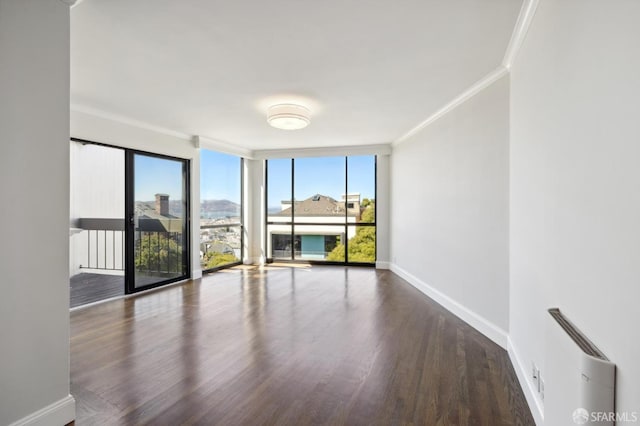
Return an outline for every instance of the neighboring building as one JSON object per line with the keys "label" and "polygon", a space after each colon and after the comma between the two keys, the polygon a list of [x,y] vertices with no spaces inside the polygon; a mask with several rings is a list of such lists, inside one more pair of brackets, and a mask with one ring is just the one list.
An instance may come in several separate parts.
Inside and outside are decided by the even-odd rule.
{"label": "neighboring building", "polygon": [[[206,254],[209,253],[232,254],[239,260],[241,259],[241,247],[242,243],[241,234],[241,227],[236,225],[231,225],[222,227],[216,227],[208,229],[201,229],[200,236],[200,258],[204,268],[207,259]],[[223,224],[227,219],[218,221]]]}
{"label": "neighboring building", "polygon": [[[361,211],[360,193],[342,195],[340,202],[326,195],[317,194],[304,200],[292,202],[288,200],[281,202],[281,212],[268,214],[268,255],[272,258],[290,258],[292,247],[297,259],[322,260],[339,244],[344,242],[345,234],[347,238],[352,238],[356,232],[356,226],[345,226],[345,224],[356,224],[360,219]],[[291,222],[293,222],[294,232],[293,242],[291,235]]]}
{"label": "neighboring building", "polygon": [[165,194],[155,194],[155,203],[149,202],[136,202],[135,211],[136,221],[136,230],[146,232],[160,232],[183,233],[184,219],[178,216],[170,214],[169,201],[169,195]]}
{"label": "neighboring building", "polygon": [[241,205],[229,200],[214,200],[201,200],[200,235],[200,257],[201,265],[204,270],[209,269],[208,264],[212,255],[233,255],[238,262],[242,259],[242,220],[240,216]]}

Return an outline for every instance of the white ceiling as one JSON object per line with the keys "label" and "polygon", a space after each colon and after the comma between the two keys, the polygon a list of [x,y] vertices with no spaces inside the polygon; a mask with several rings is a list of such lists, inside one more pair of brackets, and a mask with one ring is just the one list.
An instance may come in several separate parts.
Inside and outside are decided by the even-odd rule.
{"label": "white ceiling", "polygon": [[[245,1],[191,0],[84,0],[71,10],[71,104],[192,135],[200,135],[248,149],[278,149],[383,144],[399,138],[501,64],[522,4],[521,0],[298,0]],[[312,110],[311,126],[297,132],[272,129],[266,122],[266,108],[272,103],[301,100]]]}

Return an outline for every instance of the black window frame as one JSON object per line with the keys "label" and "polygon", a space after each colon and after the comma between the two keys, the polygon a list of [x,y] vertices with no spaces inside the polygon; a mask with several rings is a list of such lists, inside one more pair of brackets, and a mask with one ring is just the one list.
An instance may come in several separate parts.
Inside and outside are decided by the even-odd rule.
{"label": "black window frame", "polygon": [[[322,261],[310,259],[296,259],[294,244],[296,236],[295,229],[296,225],[301,226],[334,226],[337,224],[332,224],[313,222],[295,222],[295,162],[296,158],[291,158],[291,196],[289,200],[291,204],[291,220],[282,222],[269,221],[268,190],[269,192],[268,172],[269,162],[268,158],[264,160],[264,197],[265,201],[264,206],[264,238],[263,245],[266,259],[266,263],[280,262],[285,263],[300,263],[318,265],[355,266],[374,267],[377,260],[377,228],[376,228],[375,249],[375,258],[373,262],[351,262],[348,258],[348,235],[349,227],[373,227],[377,227],[377,205],[374,209],[374,222],[364,223],[348,223],[348,216],[349,209],[346,207],[348,203],[348,193],[349,173],[348,160],[350,156],[344,156],[345,162],[345,214],[344,229],[345,261]],[[273,258],[268,250],[269,244],[269,225],[287,225],[291,227],[290,237],[292,244],[291,259]],[[374,158],[374,203],[377,203],[377,165],[378,155],[372,155]],[[327,156],[330,157],[343,157],[341,156]]]}

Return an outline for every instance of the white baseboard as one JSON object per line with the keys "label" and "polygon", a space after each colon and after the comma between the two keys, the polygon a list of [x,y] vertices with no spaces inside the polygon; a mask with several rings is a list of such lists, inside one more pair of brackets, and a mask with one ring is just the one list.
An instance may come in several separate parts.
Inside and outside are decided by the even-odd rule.
{"label": "white baseboard", "polygon": [[391,271],[407,281],[417,289],[429,297],[487,337],[506,350],[508,337],[507,332],[498,327],[494,324],[478,314],[454,300],[440,291],[427,284],[415,276],[393,263],[390,266]]}
{"label": "white baseboard", "polygon": [[75,399],[70,394],[68,396],[27,416],[9,425],[10,426],[45,426],[58,425],[62,426],[69,423],[75,419]]}
{"label": "white baseboard", "polygon": [[391,263],[386,261],[376,261],[375,265],[376,269],[382,269],[387,270],[391,269]]}
{"label": "white baseboard", "polygon": [[197,270],[192,270],[191,277],[191,279],[197,279],[202,278],[203,274],[203,273],[201,269],[195,269]]}
{"label": "white baseboard", "polygon": [[243,264],[246,265],[260,265],[264,263],[261,256],[258,257],[247,257],[243,260]]}
{"label": "white baseboard", "polygon": [[508,337],[507,348],[508,354],[515,371],[520,384],[537,426],[541,426],[544,425],[544,411],[541,400],[536,395],[537,392],[531,380],[529,380],[529,370],[526,366],[527,364],[523,363],[521,358],[511,339]]}

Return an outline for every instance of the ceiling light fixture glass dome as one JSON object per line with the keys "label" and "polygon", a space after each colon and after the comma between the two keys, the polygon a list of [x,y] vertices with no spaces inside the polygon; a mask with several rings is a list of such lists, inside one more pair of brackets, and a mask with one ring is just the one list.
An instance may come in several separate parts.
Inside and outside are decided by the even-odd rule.
{"label": "ceiling light fixture glass dome", "polygon": [[310,122],[310,113],[309,109],[301,105],[295,104],[276,104],[278,105],[273,105],[268,108],[267,120],[270,125],[275,128],[287,130],[296,130],[304,128],[308,126]]}

